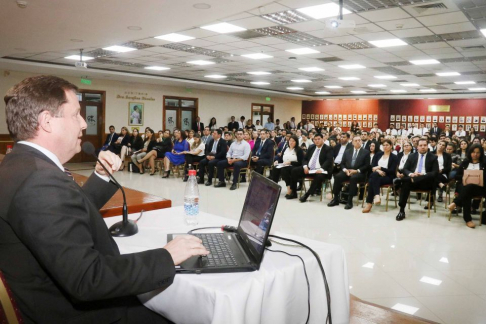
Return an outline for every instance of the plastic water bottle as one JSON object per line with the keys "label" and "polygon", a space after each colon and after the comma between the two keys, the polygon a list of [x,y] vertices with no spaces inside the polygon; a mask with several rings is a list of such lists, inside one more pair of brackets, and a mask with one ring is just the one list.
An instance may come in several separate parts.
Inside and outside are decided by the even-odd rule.
{"label": "plastic water bottle", "polygon": [[7,145],[6,154],[8,154],[12,152],[12,145]]}
{"label": "plastic water bottle", "polygon": [[186,185],[184,199],[184,203],[185,221],[187,225],[193,226],[198,224],[199,204],[199,194],[197,181],[196,174],[196,170],[188,170],[189,177]]}

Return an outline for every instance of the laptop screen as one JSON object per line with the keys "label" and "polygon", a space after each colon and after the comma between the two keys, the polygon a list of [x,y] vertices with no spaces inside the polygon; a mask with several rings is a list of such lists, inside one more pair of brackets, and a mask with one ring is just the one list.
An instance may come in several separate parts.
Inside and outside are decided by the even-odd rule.
{"label": "laptop screen", "polygon": [[248,248],[258,264],[261,262],[265,246],[264,242],[267,240],[280,194],[281,187],[273,181],[267,179],[256,172],[252,172],[252,177],[250,185],[248,189],[238,228],[238,233],[245,242]]}

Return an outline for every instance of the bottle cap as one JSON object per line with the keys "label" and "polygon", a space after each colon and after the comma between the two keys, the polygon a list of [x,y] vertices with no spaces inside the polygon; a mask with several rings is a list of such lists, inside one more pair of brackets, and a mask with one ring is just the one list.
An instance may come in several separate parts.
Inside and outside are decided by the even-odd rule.
{"label": "bottle cap", "polygon": [[12,145],[7,145],[7,149],[11,149],[12,147]]}
{"label": "bottle cap", "polygon": [[191,176],[196,176],[196,170],[189,170],[188,175]]}

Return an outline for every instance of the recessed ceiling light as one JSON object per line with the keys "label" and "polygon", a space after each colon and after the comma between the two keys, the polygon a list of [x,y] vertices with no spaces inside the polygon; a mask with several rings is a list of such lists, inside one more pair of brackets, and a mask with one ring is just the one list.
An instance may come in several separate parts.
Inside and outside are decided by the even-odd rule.
{"label": "recessed ceiling light", "polygon": [[245,54],[240,56],[245,57],[252,59],[261,59],[270,58],[274,57],[266,54],[260,53],[256,53],[252,54]]}
{"label": "recessed ceiling light", "polygon": [[350,65],[339,65],[340,68],[347,69],[363,69],[367,67],[357,64],[352,64]]}
{"label": "recessed ceiling light", "polygon": [[406,90],[394,89],[396,90],[390,90],[391,92],[396,93],[405,93],[408,91]]}
{"label": "recessed ceiling light", "polygon": [[356,77],[339,77],[340,80],[351,81],[356,80],[360,80],[360,78]]}
{"label": "recessed ceiling light", "polygon": [[358,94],[363,94],[367,92],[365,91],[357,90],[355,91],[351,91],[351,93]]}
{"label": "recessed ceiling light", "polygon": [[414,60],[408,61],[411,63],[415,65],[426,65],[435,64],[439,64],[441,63],[437,60],[433,59],[425,59],[423,60]]}
{"label": "recessed ceiling light", "polygon": [[257,81],[253,82],[251,82],[251,84],[258,85],[266,85],[270,84],[269,82]]}
{"label": "recessed ceiling light", "polygon": [[432,278],[425,276],[423,276],[420,280],[420,282],[422,282],[438,286],[439,285],[443,282],[442,281],[437,279]]}
{"label": "recessed ceiling light", "polygon": [[374,267],[374,263],[370,262],[369,262],[365,264],[361,267],[373,269]]}
{"label": "recessed ceiling light", "polygon": [[328,94],[330,94],[330,92],[324,91],[317,91],[319,92],[315,92],[315,94],[323,95]]}
{"label": "recessed ceiling light", "polygon": [[[334,3],[329,3],[325,4],[319,5],[314,6],[306,7],[298,9],[296,10],[302,13],[315,19],[320,19],[324,18],[335,17],[339,15],[339,5],[338,5]],[[350,11],[344,8],[343,7],[342,13],[344,14],[342,15],[351,13]]]}
{"label": "recessed ceiling light", "polygon": [[[79,61],[80,59],[80,55],[71,55],[64,58],[66,59],[75,60]],[[94,59],[94,57],[86,56],[83,55],[82,57],[82,61],[88,61]]]}
{"label": "recessed ceiling light", "polygon": [[126,28],[130,30],[137,31],[141,30],[143,29],[139,26],[129,26]]}
{"label": "recessed ceiling light", "polygon": [[215,24],[211,25],[208,25],[200,27],[200,28],[223,34],[236,32],[245,31],[246,29],[235,25],[224,22],[222,23]]}
{"label": "recessed ceiling light", "polygon": [[329,86],[324,86],[325,88],[332,89],[338,89],[342,88],[342,86],[332,85],[327,85]]}
{"label": "recessed ceiling light", "polygon": [[288,87],[285,89],[292,90],[304,90],[304,88],[298,87]]}
{"label": "recessed ceiling light", "polygon": [[320,53],[319,51],[309,48],[296,48],[298,49],[293,49],[285,50],[288,52],[299,55],[309,54]]}
{"label": "recessed ceiling light", "polygon": [[256,71],[252,72],[247,72],[247,74],[254,75],[268,75],[272,74],[270,72],[260,71]]}
{"label": "recessed ceiling light", "polygon": [[186,63],[197,65],[206,65],[215,64],[215,62],[208,61],[202,60],[196,60],[194,61],[189,61]]}
{"label": "recessed ceiling light", "polygon": [[456,72],[440,72],[435,74],[438,76],[457,76],[461,75],[460,73]]}
{"label": "recessed ceiling light", "polygon": [[222,75],[218,75],[214,74],[216,75],[205,75],[206,78],[223,79],[227,77],[227,76]]}
{"label": "recessed ceiling light", "polygon": [[397,303],[391,308],[393,309],[410,315],[414,315],[419,309],[419,308],[407,305],[401,304],[402,303]]}
{"label": "recessed ceiling light", "polygon": [[421,92],[435,92],[438,90],[431,88],[427,89],[422,89],[418,90]]}
{"label": "recessed ceiling light", "polygon": [[160,39],[172,42],[180,42],[194,39],[194,37],[184,35],[175,33],[169,33],[171,34],[167,34],[159,36],[153,38]]}
{"label": "recessed ceiling light", "polygon": [[155,66],[146,66],[148,67],[144,67],[144,69],[153,70],[160,71],[165,70],[167,70],[171,69],[167,67]]}
{"label": "recessed ceiling light", "polygon": [[470,88],[467,90],[474,91],[486,91],[486,88],[482,87],[478,88]]}
{"label": "recessed ceiling light", "polygon": [[210,9],[211,7],[211,5],[204,3],[196,3],[198,4],[194,4],[193,7],[197,9]]}
{"label": "recessed ceiling light", "polygon": [[400,46],[409,45],[403,41],[399,39],[395,38],[396,39],[390,39],[373,41],[369,41],[369,43],[377,47],[382,48],[389,47]]}
{"label": "recessed ceiling light", "polygon": [[303,79],[295,79],[290,81],[293,81],[291,82],[302,83],[308,83],[312,82],[311,80]]}
{"label": "recessed ceiling light", "polygon": [[103,50],[112,51],[120,53],[123,53],[138,50],[135,48],[128,47],[124,46],[120,46],[117,45],[113,46],[102,48]]}
{"label": "recessed ceiling light", "polygon": [[368,84],[369,87],[378,88],[382,88],[387,87],[386,85],[382,84]]}
{"label": "recessed ceiling light", "polygon": [[476,84],[476,82],[474,81],[459,81],[457,82],[453,82],[456,84],[461,85]]}
{"label": "recessed ceiling light", "polygon": [[403,83],[399,85],[402,85],[400,86],[409,87],[417,87],[421,85],[414,83]]}
{"label": "recessed ceiling light", "polygon": [[315,72],[324,71],[324,69],[316,67],[308,67],[306,68],[300,68],[298,69],[304,71],[309,72]]}
{"label": "recessed ceiling light", "polygon": [[486,37],[486,29],[482,29],[480,30],[482,34]]}
{"label": "recessed ceiling light", "polygon": [[394,79],[398,78],[396,76],[388,75],[385,75],[381,76],[374,76],[375,78],[380,79]]}

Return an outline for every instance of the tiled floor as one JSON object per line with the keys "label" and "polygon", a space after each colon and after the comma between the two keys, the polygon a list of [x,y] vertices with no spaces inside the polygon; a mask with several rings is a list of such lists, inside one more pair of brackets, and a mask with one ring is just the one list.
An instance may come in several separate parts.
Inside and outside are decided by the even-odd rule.
{"label": "tiled floor", "polygon": [[[387,307],[404,310],[429,320],[444,323],[486,323],[486,226],[468,229],[462,219],[456,216],[449,223],[443,203],[429,219],[425,210],[412,198],[412,209],[407,212],[407,218],[400,223],[395,220],[397,211],[393,206],[387,213],[384,206],[375,207],[370,214],[362,214],[359,206],[347,211],[341,206],[330,208],[326,206],[328,200],[324,198],[323,202],[319,202],[319,198],[311,197],[312,202],[302,203],[296,200],[286,201],[283,190],[273,226],[275,230],[341,245],[346,252],[349,272],[350,292],[359,298]],[[180,178],[161,179],[159,175],[154,176],[134,174],[125,171],[115,174],[121,185],[171,199],[174,206],[182,205],[185,185]],[[248,185],[243,183],[238,190],[230,192],[228,188],[199,187],[202,211],[238,220]],[[92,171],[77,171],[88,176]]]}

